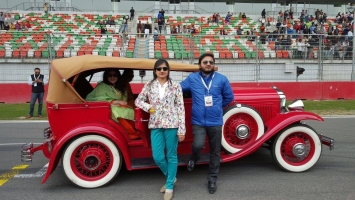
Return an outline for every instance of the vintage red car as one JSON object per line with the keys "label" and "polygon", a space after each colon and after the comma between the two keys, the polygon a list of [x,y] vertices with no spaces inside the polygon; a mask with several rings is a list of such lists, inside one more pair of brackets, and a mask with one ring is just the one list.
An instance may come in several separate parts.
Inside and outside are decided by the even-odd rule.
{"label": "vintage red car", "polygon": [[[136,107],[135,112],[135,128],[141,133],[141,138],[132,140],[121,125],[111,119],[110,103],[106,102],[89,102],[85,100],[86,95],[93,90],[91,79],[94,74],[109,68],[130,68],[136,70],[152,70],[155,60],[143,59],[131,59],[87,55],[76,57],[54,60],[51,64],[50,78],[47,99],[47,110],[50,127],[44,130],[45,141],[42,145],[35,147],[31,143],[21,146],[22,161],[32,162],[33,154],[40,149],[49,160],[48,170],[41,183],[45,182],[61,160],[66,176],[76,185],[86,188],[95,188],[110,183],[118,174],[123,166],[130,170],[137,170],[157,167],[153,161],[149,136],[148,121],[149,114]],[[224,109],[224,121],[222,137],[223,150],[221,154],[222,163],[236,160],[252,153],[263,146],[268,147],[276,163],[284,170],[292,172],[302,172],[311,168],[320,158],[323,143],[333,149],[334,140],[317,133],[314,129],[304,123],[303,120],[311,120],[324,121],[321,117],[315,114],[303,111],[303,104],[301,100],[295,100],[286,108],[286,98],[283,92],[274,87],[272,88],[232,88],[236,100]],[[191,106],[191,99],[187,94],[184,98],[187,128],[186,139],[178,146],[179,165],[185,165],[191,152],[191,148],[193,137],[190,124]],[[198,66],[171,62],[171,71],[193,72],[198,70]],[[199,164],[209,163],[209,147],[207,141]],[[144,84],[132,84],[133,92],[138,95]]]}

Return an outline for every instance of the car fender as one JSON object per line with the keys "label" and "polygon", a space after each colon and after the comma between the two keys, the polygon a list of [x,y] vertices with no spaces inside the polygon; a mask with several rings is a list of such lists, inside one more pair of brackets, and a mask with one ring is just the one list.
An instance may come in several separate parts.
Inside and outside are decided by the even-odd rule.
{"label": "car fender", "polygon": [[265,142],[272,137],[288,126],[297,122],[304,120],[309,120],[324,121],[324,119],[318,115],[310,112],[300,111],[290,111],[292,112],[281,113],[277,115],[265,124],[266,130],[265,134],[260,138],[253,144],[247,148],[242,150],[235,154],[233,154],[223,155],[222,158],[223,162],[227,162],[235,160],[252,153],[261,147],[263,144]]}
{"label": "car fender", "polygon": [[128,153],[128,147],[127,142],[121,134],[117,134],[117,130],[108,124],[100,123],[92,123],[84,125],[81,123],[80,127],[76,127],[70,130],[65,136],[58,140],[53,148],[50,158],[46,174],[42,180],[42,184],[45,183],[58,164],[62,154],[63,150],[68,142],[74,138],[81,135],[85,135],[88,133],[94,133],[108,138],[116,144],[120,150],[127,166],[128,167],[131,165]]}

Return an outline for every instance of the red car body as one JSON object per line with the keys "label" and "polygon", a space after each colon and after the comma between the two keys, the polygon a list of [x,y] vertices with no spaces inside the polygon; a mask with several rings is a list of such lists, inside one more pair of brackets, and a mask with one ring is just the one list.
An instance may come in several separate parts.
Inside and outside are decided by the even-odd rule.
{"label": "red car body", "polygon": [[[50,127],[44,130],[46,141],[41,145],[33,148],[33,144],[25,144],[21,149],[23,161],[32,161],[32,155],[40,149],[49,160],[48,170],[42,181],[43,184],[55,169],[61,159],[67,176],[76,185],[87,188],[99,187],[109,183],[116,177],[123,163],[128,170],[137,170],[157,167],[152,158],[150,139],[150,131],[148,127],[149,114],[140,109],[135,108],[135,128],[142,134],[140,139],[132,140],[121,125],[111,119],[111,111],[109,102],[87,102],[59,103],[47,101],[47,113]],[[318,134],[310,127],[301,122],[305,120],[313,120],[324,121],[321,117],[315,114],[303,111],[303,104],[299,101],[293,102],[288,109],[284,106],[286,99],[284,94],[275,87],[271,88],[232,88],[235,100],[224,109],[224,121],[222,137],[223,150],[221,154],[222,163],[236,160],[254,152],[263,146],[267,146],[271,151],[276,163],[284,170],[294,172],[300,172],[310,169],[320,157],[321,147],[324,143],[332,149],[334,144],[333,139]],[[180,143],[178,147],[179,165],[185,165],[190,154],[193,137],[191,123],[191,97],[184,98],[186,117],[186,136],[184,141]],[[209,148],[207,140],[199,164],[208,163]],[[133,93],[137,95],[143,88],[143,84],[131,84]],[[68,81],[75,90],[75,78]],[[101,70],[91,70],[91,74]]]}

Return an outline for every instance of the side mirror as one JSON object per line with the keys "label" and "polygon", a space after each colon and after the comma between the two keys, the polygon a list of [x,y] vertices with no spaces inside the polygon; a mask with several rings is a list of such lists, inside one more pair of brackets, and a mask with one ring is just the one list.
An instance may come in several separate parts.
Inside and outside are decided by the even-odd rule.
{"label": "side mirror", "polygon": [[144,70],[139,70],[139,76],[141,77],[141,81],[143,84],[143,79],[146,75],[146,71]]}
{"label": "side mirror", "polygon": [[297,77],[302,74],[304,74],[302,73],[306,70],[305,69],[297,66]]}

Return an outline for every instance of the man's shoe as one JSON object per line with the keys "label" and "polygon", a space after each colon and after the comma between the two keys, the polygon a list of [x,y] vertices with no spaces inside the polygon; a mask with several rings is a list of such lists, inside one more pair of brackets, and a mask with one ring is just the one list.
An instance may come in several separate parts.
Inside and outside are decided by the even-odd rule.
{"label": "man's shoe", "polygon": [[173,196],[173,192],[172,191],[170,192],[166,192],[164,195],[164,200],[171,200]]}
{"label": "man's shoe", "polygon": [[[166,187],[165,183],[160,190],[161,193],[165,193]],[[177,181],[177,178],[175,178],[174,183],[174,187]]]}
{"label": "man's shoe", "polygon": [[208,189],[210,194],[214,194],[217,189],[217,187],[216,182],[208,182]]}
{"label": "man's shoe", "polygon": [[25,118],[32,118],[34,116],[31,115],[29,115]]}
{"label": "man's shoe", "polygon": [[193,171],[195,167],[195,161],[193,160],[189,160],[187,164],[187,167],[188,171]]}

